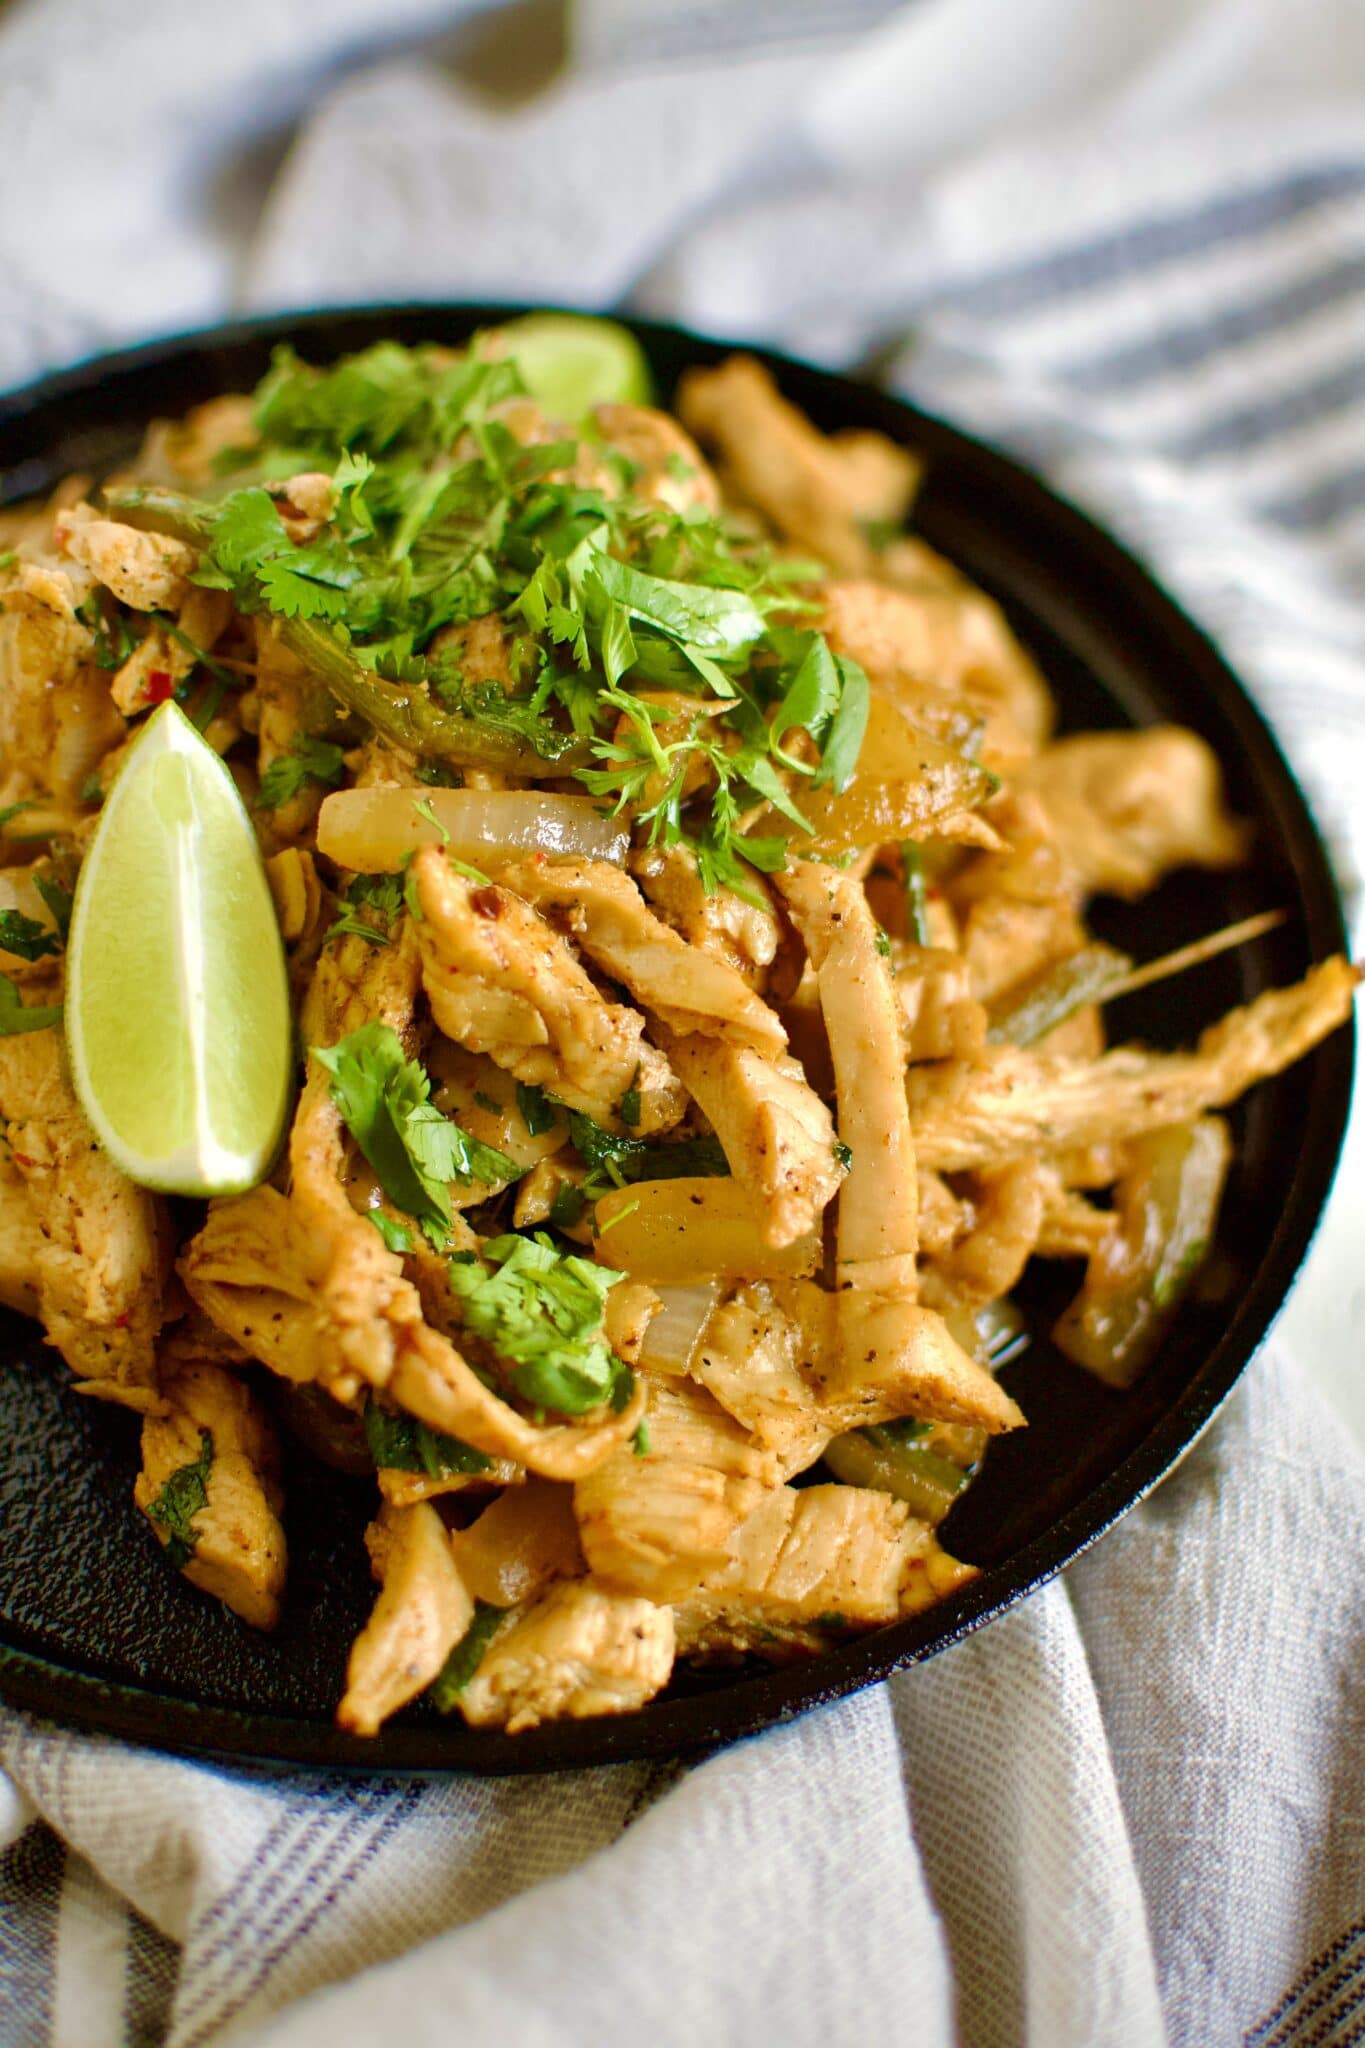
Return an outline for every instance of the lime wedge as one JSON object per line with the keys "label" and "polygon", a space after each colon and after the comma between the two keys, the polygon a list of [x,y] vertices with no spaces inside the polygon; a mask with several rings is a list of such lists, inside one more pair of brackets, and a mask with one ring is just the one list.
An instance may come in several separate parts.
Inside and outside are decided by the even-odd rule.
{"label": "lime wedge", "polygon": [[72,1074],[78,1096],[99,1142],[129,1179],[159,1191],[201,1196],[238,1192],[262,1180],[279,1147],[291,1090],[291,1014],[283,949],[262,859],[245,809],[226,768],[172,701],[149,718],[115,782],[80,871],[69,933],[65,1019]]}
{"label": "lime wedge", "polygon": [[612,402],[650,404],[653,388],[649,366],[639,343],[629,331],[613,322],[576,314],[543,312],[527,315],[497,330],[521,373],[529,393],[550,416],[574,424],[584,419],[595,405]]}

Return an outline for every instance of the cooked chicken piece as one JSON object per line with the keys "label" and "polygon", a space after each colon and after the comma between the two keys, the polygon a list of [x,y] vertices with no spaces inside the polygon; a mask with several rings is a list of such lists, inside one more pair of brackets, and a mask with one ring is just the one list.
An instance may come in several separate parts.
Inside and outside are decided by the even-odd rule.
{"label": "cooked chicken piece", "polygon": [[483,1052],[526,1084],[545,1086],[571,1106],[605,1122],[613,1121],[622,1096],[634,1086],[641,1098],[640,1133],[667,1128],[681,1117],[685,1097],[662,1056],[642,1038],[643,1018],[623,1006],[608,1002],[598,991],[564,940],[532,907],[507,889],[467,882],[434,847],[417,853],[411,868],[424,918],[418,927],[425,986],[437,1024],[451,1038],[473,1051]]}
{"label": "cooked chicken piece", "polygon": [[719,509],[720,497],[718,483],[690,435],[669,415],[654,408],[620,403],[595,406],[593,415],[605,444],[637,467],[630,486],[633,495],[662,505],[681,514],[696,506],[713,513]]}
{"label": "cooked chicken piece", "polygon": [[[543,1158],[517,1183],[513,1212],[513,1228],[524,1230],[548,1221],[554,1212],[556,1203],[566,1189],[581,1190],[587,1178],[587,1171],[572,1154]],[[582,1244],[591,1243],[591,1219],[581,1214],[576,1224],[562,1222],[555,1227]]]}
{"label": "cooked chicken piece", "polygon": [[347,1670],[347,1689],[336,1713],[339,1726],[357,1735],[375,1735],[384,1721],[427,1687],[437,1676],[474,1617],[473,1602],[456,1566],[447,1532],[436,1510],[425,1504],[396,1508],[385,1504],[366,1534],[374,1574],[381,1588],[369,1620],[352,1647]]}
{"label": "cooked chicken piece", "polygon": [[694,853],[684,845],[645,848],[631,855],[630,867],[646,897],[684,939],[732,967],[761,994],[782,942],[782,929],[761,879],[755,874],[752,884],[757,901],[751,902],[724,885],[708,893],[702,882]]}
{"label": "cooked chicken piece", "polygon": [[952,588],[899,591],[869,580],[829,582],[823,590],[824,615],[819,623],[832,651],[859,662],[874,690],[915,717],[916,699],[927,691],[963,703],[987,721],[983,760],[996,768],[1025,759],[1047,740],[1053,717],[1052,699],[1036,666],[1015,639],[998,607],[982,592],[965,583]]}
{"label": "cooked chicken piece", "polygon": [[33,1201],[21,1173],[6,1146],[0,1145],[0,1304],[36,1319],[42,1315],[37,1284],[38,1263],[46,1247]]}
{"label": "cooked chicken piece", "polygon": [[704,445],[716,448],[726,491],[754,506],[785,537],[842,573],[872,574],[877,555],[863,528],[868,521],[898,523],[908,508],[919,475],[913,457],[881,438],[863,433],[826,438],[780,394],[769,373],[750,357],[734,356],[713,369],[693,369],[684,374],[679,387],[678,408],[682,420]]}
{"label": "cooked chicken piece", "polygon": [[891,961],[896,993],[901,1008],[903,1041],[908,1061],[970,1058],[984,1046],[988,1019],[985,1008],[972,992],[970,964],[963,954],[892,939]]}
{"label": "cooked chicken piece", "polygon": [[283,939],[291,945],[306,941],[317,933],[323,910],[323,892],[313,854],[288,847],[265,862],[267,875]]}
{"label": "cooked chicken piece", "polygon": [[[516,1166],[526,1171],[563,1149],[568,1142],[567,1122],[551,1110],[548,1128],[531,1131],[517,1099],[517,1078],[490,1059],[441,1038],[433,1044],[427,1063],[435,1085],[433,1097],[437,1107],[480,1142],[488,1144],[512,1160]],[[458,1191],[455,1198],[465,1207],[465,1191]]]}
{"label": "cooked chicken piece", "polygon": [[190,594],[188,579],[197,562],[193,548],[164,534],[142,530],[100,517],[90,505],[81,504],[59,514],[53,528],[57,550],[83,566],[97,582],[112,591],[115,597],[136,611],[179,611]]}
{"label": "cooked chicken piece", "polygon": [[629,1445],[614,1453],[575,1487],[575,1507],[582,1546],[591,1571],[601,1582],[663,1602],[686,1597],[707,1572],[724,1564],[732,1532],[768,1490],[785,1476],[779,1458],[758,1446],[705,1390],[684,1380],[649,1379],[648,1449],[639,1457]]}
{"label": "cooked chicken piece", "polygon": [[1170,870],[1189,865],[1222,870],[1239,865],[1247,855],[1248,830],[1232,819],[1225,807],[1219,763],[1211,748],[1197,733],[1173,726],[1157,726],[1143,731],[1083,733],[1057,741],[1019,773],[1019,786],[1043,802],[1062,861],[1078,888],[1134,898],[1147,892]]}
{"label": "cooked chicken piece", "polygon": [[718,1038],[667,1034],[663,1042],[674,1071],[714,1129],[734,1176],[758,1203],[768,1243],[781,1248],[811,1234],[843,1178],[830,1111],[809,1086],[798,1063],[784,1054],[770,1055]]}
{"label": "cooked chicken piece", "polygon": [[716,1036],[770,1053],[780,1053],[787,1041],[776,1014],[753,992],[734,969],[701,948],[689,944],[650,910],[635,883],[615,866],[596,860],[538,860],[513,862],[501,868],[502,883],[571,935],[578,948],[674,1032]]}
{"label": "cooked chicken piece", "polygon": [[466,1720],[475,1727],[501,1726],[513,1734],[553,1719],[582,1718],[635,1711],[662,1689],[671,1675],[674,1653],[673,1611],[580,1579],[556,1585],[533,1606],[497,1634],[458,1701]]}
{"label": "cooked chicken piece", "polygon": [[992,1048],[976,1065],[911,1069],[907,1085],[916,1150],[925,1163],[942,1171],[958,1171],[1120,1138],[1190,1119],[1233,1101],[1257,1081],[1284,1070],[1349,1018],[1357,976],[1355,970],[1338,955],[1316,966],[1300,984],[1266,992],[1204,1032],[1192,1053],[1153,1053],[1129,1045],[1093,1061],[1075,1061],[1056,1055],[1006,1046]]}
{"label": "cooked chicken piece", "polygon": [[[187,1290],[213,1320],[271,1369],[293,1380],[318,1380],[346,1402],[367,1386],[386,1391],[399,1408],[497,1459],[504,1458],[550,1477],[573,1480],[633,1434],[645,1409],[641,1387],[622,1411],[544,1427],[526,1419],[479,1377],[446,1334],[427,1320],[418,1286],[349,1197],[345,1132],[324,1070],[312,1067],[289,1138],[293,1188],[287,1200],[270,1187],[211,1206],[207,1222],[183,1253],[179,1268]],[[367,1018],[387,1023],[401,1035],[409,1028],[418,972],[410,919],[379,949],[351,937],[325,950],[304,1006],[301,1032],[309,1045],[331,1045]]]}
{"label": "cooked chicken piece", "polygon": [[114,675],[109,686],[114,705],[128,719],[173,694],[175,686],[191,674],[200,656],[196,650],[210,653],[231,617],[231,602],[227,592],[191,587],[180,611],[177,635],[153,623]]}
{"label": "cooked chicken piece", "polygon": [[226,394],[191,409],[181,420],[156,421],[151,424],[132,469],[138,482],[170,483],[183,482],[200,487],[221,481],[220,459],[228,450],[248,452],[257,442],[252,399],[248,394]]}
{"label": "cooked chicken piece", "polygon": [[1039,1159],[1028,1159],[980,1176],[965,1219],[966,1227],[950,1248],[921,1268],[921,1294],[926,1303],[941,1310],[977,1308],[1010,1292],[1037,1246],[1044,1220],[1047,1173]]}
{"label": "cooked chicken piece", "polygon": [[585,1569],[575,1516],[572,1487],[532,1478],[499,1494],[474,1522],[451,1536],[453,1553],[463,1581],[475,1599],[506,1609],[535,1599],[556,1579],[580,1578]]}
{"label": "cooked chicken piece", "polygon": [[[134,1499],[189,1582],[227,1605],[252,1626],[269,1631],[279,1620],[287,1569],[287,1547],[283,1528],[278,1446],[269,1419],[243,1379],[230,1370],[190,1355],[183,1341],[173,1340],[162,1360],[161,1388],[170,1412],[144,1418],[141,1439],[142,1467],[135,1484]],[[203,1505],[186,1511],[167,1489],[185,1469],[198,1466],[203,1476],[189,1499],[203,1498]]]}
{"label": "cooked chicken piece", "polygon": [[795,1489],[783,1486],[766,1497],[732,1537],[730,1562],[708,1575],[676,1617],[681,1652],[728,1650],[767,1652],[785,1647],[826,1648],[831,1628],[865,1629],[883,1625],[968,1581],[975,1572],[943,1552],[930,1525],[911,1516],[906,1505],[885,1493],[850,1485],[830,1484]]}
{"label": "cooked chicken piece", "polygon": [[970,906],[962,930],[962,957],[966,961],[972,996],[989,1006],[1043,970],[1070,957],[1086,943],[1086,934],[1073,902],[1063,895],[1046,902],[1026,902],[1004,894],[984,896]]}
{"label": "cooked chicken piece", "polygon": [[157,1406],[155,1344],[164,1316],[163,1287],[169,1231],[160,1199],[126,1180],[97,1145],[72,1092],[59,1031],[53,1029],[0,1038],[0,1124],[11,1161],[26,1188],[42,1243],[32,1271],[45,1330],[86,1390],[143,1411]]}
{"label": "cooked chicken piece", "polygon": [[966,1228],[970,1206],[950,1189],[946,1181],[936,1172],[921,1166],[918,1172],[920,1253],[922,1257],[932,1258],[948,1250]]}
{"label": "cooked chicken piece", "polygon": [[376,735],[372,735],[345,756],[350,787],[359,788],[413,788],[417,782],[417,758],[414,753]]}
{"label": "cooked chicken piece", "polygon": [[4,765],[0,801],[7,805],[47,790],[58,800],[59,814],[50,819],[34,811],[25,822],[33,828],[61,829],[74,815],[85,783],[104,753],[123,738],[125,724],[110,700],[107,675],[91,664],[93,640],[89,629],[73,614],[81,593],[66,572],[21,561],[0,594],[0,759]]}
{"label": "cooked chicken piece", "polygon": [[278,484],[271,484],[270,493],[285,531],[294,542],[303,543],[313,540],[332,517],[337,495],[333,479],[327,473],[312,471],[298,473]]}
{"label": "cooked chicken piece", "polygon": [[917,1235],[916,1165],[904,1100],[904,1058],[897,999],[887,960],[878,952],[876,925],[860,882],[854,876],[817,863],[801,863],[775,878],[818,975],[820,1000],[836,1077],[840,1140],[851,1149],[852,1162],[840,1192],[838,1231],[839,1286],[903,1290],[913,1300]]}
{"label": "cooked chicken piece", "polygon": [[934,1311],[903,1303],[897,1311],[875,1297],[862,1298],[861,1319],[875,1340],[849,1372],[842,1351],[846,1310],[844,1301],[809,1282],[749,1283],[735,1290],[710,1314],[689,1371],[752,1436],[755,1443],[779,1455],[786,1476],[809,1467],[831,1438],[851,1429],[908,1415],[975,1424],[994,1433],[1017,1425],[1023,1417],[986,1371],[960,1349]]}

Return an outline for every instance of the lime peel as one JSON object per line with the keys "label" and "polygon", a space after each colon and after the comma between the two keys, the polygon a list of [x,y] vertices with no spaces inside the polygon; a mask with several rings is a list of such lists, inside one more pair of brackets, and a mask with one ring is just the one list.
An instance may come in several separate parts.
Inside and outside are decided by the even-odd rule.
{"label": "lime peel", "polygon": [[652,398],[652,379],[646,355],[634,335],[626,328],[603,318],[574,313],[546,311],[528,314],[496,329],[508,355],[515,361],[529,393],[550,415],[573,425],[585,420],[597,404],[614,403],[648,405]]}
{"label": "lime peel", "polygon": [[285,958],[263,861],[244,805],[226,768],[173,701],[148,718],[106,801],[77,883],[68,946],[65,1022],[73,1084],[97,1139],[122,1172],[137,1183],[164,1192],[203,1196],[240,1192],[263,1179],[279,1149],[292,1092],[291,1014]]}

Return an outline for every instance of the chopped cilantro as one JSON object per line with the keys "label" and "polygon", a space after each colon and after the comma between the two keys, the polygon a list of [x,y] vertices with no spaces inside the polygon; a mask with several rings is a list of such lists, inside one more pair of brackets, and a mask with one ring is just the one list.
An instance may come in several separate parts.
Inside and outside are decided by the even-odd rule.
{"label": "chopped cilantro", "polygon": [[638,1065],[631,1085],[624,1093],[618,1106],[618,1113],[622,1122],[632,1129],[638,1128],[641,1120],[642,1110],[641,1095],[637,1084],[639,1072]]}
{"label": "chopped cilantro", "polygon": [[547,1232],[523,1236],[512,1233],[485,1242],[481,1258],[450,1265],[449,1280],[466,1328],[489,1344],[505,1364],[516,1392],[535,1407],[576,1416],[615,1398],[630,1369],[609,1349],[602,1332],[606,1295],[623,1275],[576,1254],[560,1252]]}
{"label": "chopped cilantro", "polygon": [[312,734],[302,733],[294,739],[288,751],[271,762],[261,778],[257,807],[261,809],[276,809],[290,802],[309,782],[333,787],[340,783],[344,768],[344,748]]}
{"label": "chopped cilantro", "polygon": [[[388,943],[388,928],[403,906],[403,885],[400,876],[389,874],[356,874],[347,886],[342,896],[340,913],[325,935],[326,939],[343,935],[356,935],[377,946]],[[383,920],[382,926],[360,914],[367,910]]]}
{"label": "chopped cilantro", "polygon": [[536,1136],[542,1135],[554,1127],[557,1115],[556,1107],[539,1087],[518,1083],[516,1087],[516,1101],[518,1109],[529,1135]]}
{"label": "chopped cilantro", "polygon": [[650,1432],[646,1421],[642,1421],[635,1432],[632,1441],[632,1448],[635,1456],[642,1459],[649,1455],[652,1446]]}
{"label": "chopped cilantro", "polygon": [[588,1192],[595,1195],[614,1185],[686,1176],[726,1176],[731,1171],[719,1141],[713,1135],[660,1143],[612,1133],[582,1112],[569,1112],[570,1142],[589,1170]]}
{"label": "chopped cilantro", "polygon": [[485,1653],[504,1618],[505,1610],[476,1600],[473,1618],[465,1634],[452,1650],[441,1671],[428,1688],[428,1695],[441,1713],[450,1712],[475,1675]]}
{"label": "chopped cilantro", "polygon": [[461,1474],[476,1474],[491,1470],[493,1460],[457,1437],[435,1429],[406,1413],[385,1408],[372,1397],[367,1400],[364,1416],[365,1437],[377,1468],[421,1472],[437,1481]]}
{"label": "chopped cilantro", "polygon": [[494,1098],[482,1091],[476,1090],[473,1097],[475,1104],[490,1114],[502,1116],[502,1105]]}
{"label": "chopped cilantro", "polygon": [[31,798],[18,801],[0,810],[0,831],[6,831],[13,820],[22,813],[35,807],[36,799]]}
{"label": "chopped cilantro", "polygon": [[419,1062],[406,1060],[397,1034],[387,1025],[370,1021],[332,1048],[313,1048],[313,1055],[332,1076],[332,1097],[392,1204],[415,1218],[438,1250],[444,1246],[453,1217],[448,1184],[484,1182],[503,1185],[520,1177],[522,1169],[501,1153],[473,1138],[430,1103],[431,1081]]}
{"label": "chopped cilantro", "polygon": [[563,1230],[572,1229],[582,1218],[586,1204],[584,1189],[566,1180],[557,1188],[550,1207],[548,1219],[555,1227]]}
{"label": "chopped cilantro", "polygon": [[209,1476],[214,1458],[214,1443],[211,1431],[201,1428],[199,1454],[195,1461],[180,1467],[170,1475],[157,1497],[146,1509],[147,1517],[167,1532],[164,1552],[168,1563],[178,1570],[190,1561],[198,1540],[192,1525],[193,1517],[207,1505]]}
{"label": "chopped cilantro", "polygon": [[60,938],[64,944],[68,936],[73,902],[73,891],[55,876],[36,874],[34,880],[37,892],[52,918]]}
{"label": "chopped cilantro", "polygon": [[45,925],[14,909],[0,909],[0,949],[30,963],[61,951],[61,937]]}
{"label": "chopped cilantro", "polygon": [[25,1006],[18,988],[9,976],[0,975],[0,1036],[16,1035],[51,1027],[61,1019],[62,1006]]}
{"label": "chopped cilantro", "polygon": [[401,1255],[411,1252],[414,1246],[411,1232],[402,1224],[382,1210],[365,1211],[371,1222],[378,1231],[388,1250]]}
{"label": "chopped cilantro", "polygon": [[879,925],[876,929],[874,942],[876,951],[880,957],[886,958],[890,957],[892,950],[890,937]]}
{"label": "chopped cilantro", "polygon": [[853,1161],[853,1153],[851,1147],[842,1141],[836,1139],[832,1148],[836,1162],[844,1173],[851,1171]]}

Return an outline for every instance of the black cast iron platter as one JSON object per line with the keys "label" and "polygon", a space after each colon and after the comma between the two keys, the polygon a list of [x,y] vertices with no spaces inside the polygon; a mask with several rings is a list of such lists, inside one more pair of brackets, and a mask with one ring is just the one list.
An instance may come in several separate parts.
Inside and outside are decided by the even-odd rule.
{"label": "black cast iron platter", "polygon": [[[1114,1395],[1056,1356],[1043,1334],[1005,1377],[1032,1426],[998,1444],[944,1531],[949,1548],[983,1568],[969,1588],[933,1610],[788,1669],[680,1680],[634,1717],[547,1726],[514,1738],[471,1731],[417,1706],[366,1744],[331,1725],[349,1644],[372,1599],[361,1535],[372,1497],[368,1482],[340,1479],[294,1448],[288,1473],[291,1574],[285,1619],[274,1638],[259,1637],[165,1569],[131,1500],[138,1432],[131,1417],[70,1394],[64,1368],[25,1320],[0,1316],[0,1697],[43,1716],[170,1749],[244,1760],[405,1770],[540,1771],[682,1752],[747,1735],[942,1650],[1042,1585],[1158,1483],[1207,1425],[1265,1336],[1302,1261],[1330,1186],[1349,1104],[1354,1039],[1345,1029],[1299,1066],[1258,1089],[1232,1114],[1237,1148],[1208,1289],[1184,1307],[1161,1358],[1133,1393]],[[1302,796],[1266,727],[1216,650],[1123,548],[1024,470],[941,421],[858,384],[770,355],[781,388],[823,427],[869,426],[915,447],[927,459],[916,527],[1001,602],[1053,685],[1066,729],[1178,720],[1201,731],[1221,756],[1235,806],[1259,828],[1254,866],[1235,876],[1178,875],[1138,907],[1106,906],[1097,918],[1105,933],[1146,958],[1249,911],[1273,905],[1291,912],[1284,928],[1170,986],[1128,1000],[1111,1020],[1116,1035],[1185,1043],[1210,1019],[1343,946],[1340,912],[1326,860]],[[0,502],[44,490],[72,469],[99,471],[130,453],[147,421],[255,382],[282,338],[320,362],[380,338],[455,340],[525,308],[421,305],[257,319],[95,360],[0,400]],[[666,327],[633,322],[666,398],[685,366],[716,361],[728,348]],[[1026,1289],[1025,1302],[1043,1332],[1077,1278],[1054,1267]]]}

